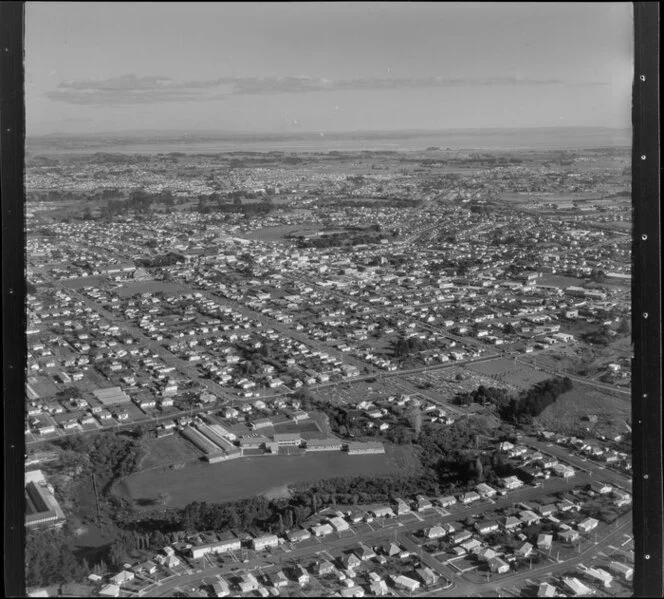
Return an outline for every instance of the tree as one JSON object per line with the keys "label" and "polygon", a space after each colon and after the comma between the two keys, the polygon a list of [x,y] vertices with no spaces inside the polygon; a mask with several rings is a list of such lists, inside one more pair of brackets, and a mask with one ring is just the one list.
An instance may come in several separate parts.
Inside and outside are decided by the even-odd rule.
{"label": "tree", "polygon": [[419,405],[415,405],[411,410],[409,414],[409,422],[411,426],[417,435],[419,435],[421,431],[422,427],[422,413]]}
{"label": "tree", "polygon": [[478,456],[475,461],[475,469],[477,474],[477,478],[479,482],[482,482],[484,478],[484,467],[480,456]]}

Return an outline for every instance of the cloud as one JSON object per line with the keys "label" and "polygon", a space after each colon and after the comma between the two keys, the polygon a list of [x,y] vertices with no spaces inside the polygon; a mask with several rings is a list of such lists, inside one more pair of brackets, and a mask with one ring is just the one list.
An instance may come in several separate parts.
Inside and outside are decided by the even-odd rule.
{"label": "cloud", "polygon": [[112,105],[217,100],[233,95],[297,94],[331,91],[382,91],[408,89],[429,89],[454,87],[507,85],[512,86],[553,85],[559,84],[572,85],[605,85],[601,83],[584,82],[580,84],[565,82],[558,79],[541,79],[514,77],[468,78],[426,77],[413,78],[395,77],[367,77],[334,80],[318,77],[295,76],[279,77],[223,77],[214,79],[177,82],[168,77],[127,75],[104,79],[98,78],[63,81],[55,90],[45,93],[49,99],[72,104],[91,105]]}

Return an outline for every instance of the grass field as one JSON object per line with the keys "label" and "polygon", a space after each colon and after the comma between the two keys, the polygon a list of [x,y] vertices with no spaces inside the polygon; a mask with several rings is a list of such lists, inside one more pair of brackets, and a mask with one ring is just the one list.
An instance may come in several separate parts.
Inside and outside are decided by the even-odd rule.
{"label": "grass field", "polygon": [[92,276],[88,277],[81,277],[60,281],[63,287],[74,289],[82,288],[87,286],[94,287],[102,287],[108,284],[108,278],[101,276]]}
{"label": "grass field", "polygon": [[[537,420],[546,429],[563,433],[571,433],[585,427],[591,428],[595,432],[609,436],[626,433],[625,421],[631,422],[631,402],[628,396],[615,396],[577,383],[572,390],[560,396],[555,403],[546,408]],[[598,417],[597,423],[593,424],[581,419],[592,414]]]}
{"label": "grass field", "polygon": [[140,466],[142,470],[146,470],[162,466],[169,466],[173,464],[180,464],[200,459],[201,454],[187,441],[177,434],[174,434],[169,436],[158,439],[151,439],[143,443],[145,455],[141,461]]}
{"label": "grass field", "polygon": [[168,507],[182,507],[193,501],[224,502],[265,494],[283,494],[284,486],[298,483],[311,482],[325,478],[365,475],[379,475],[411,473],[420,463],[411,448],[389,447],[386,454],[351,456],[338,452],[322,453],[299,456],[249,457],[218,464],[190,464],[179,470],[160,468],[140,472],[124,479],[115,487],[114,492],[119,496],[137,501],[155,499],[163,492],[167,503]]}
{"label": "grass field", "polygon": [[124,283],[123,286],[117,289],[117,294],[122,298],[132,297],[134,294],[147,292],[151,293],[155,293],[160,291],[168,295],[180,295],[192,292],[189,287],[175,283],[160,281],[135,281],[137,282]]}
{"label": "grass field", "polygon": [[290,244],[291,240],[286,237],[291,234],[300,235],[315,232],[323,228],[316,223],[311,223],[307,224],[303,223],[298,225],[281,225],[262,228],[242,235],[243,238],[268,242],[281,242],[286,241]]}

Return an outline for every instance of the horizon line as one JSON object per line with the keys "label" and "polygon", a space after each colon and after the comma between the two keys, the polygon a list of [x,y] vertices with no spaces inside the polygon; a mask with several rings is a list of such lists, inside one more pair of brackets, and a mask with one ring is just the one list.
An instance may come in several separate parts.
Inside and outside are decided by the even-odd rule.
{"label": "horizon line", "polygon": [[385,134],[391,135],[398,134],[428,134],[432,135],[448,132],[490,132],[513,131],[558,130],[598,130],[627,132],[632,131],[632,127],[571,125],[550,125],[546,126],[483,127],[444,128],[436,129],[367,129],[326,131],[321,129],[307,130],[276,130],[256,131],[240,130],[242,131],[222,130],[190,129],[145,129],[110,131],[80,132],[26,133],[25,140],[49,137],[80,137],[103,136],[171,135],[201,135],[238,136],[283,136],[311,135],[322,136]]}

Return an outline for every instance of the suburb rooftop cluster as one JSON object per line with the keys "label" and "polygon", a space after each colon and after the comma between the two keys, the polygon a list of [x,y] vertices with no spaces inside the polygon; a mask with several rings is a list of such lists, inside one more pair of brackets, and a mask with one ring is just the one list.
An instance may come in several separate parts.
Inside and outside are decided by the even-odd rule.
{"label": "suburb rooftop cluster", "polygon": [[29,146],[26,175],[28,357],[25,406],[26,470],[26,576],[30,596],[162,597],[565,596],[630,597],[634,555],[631,528],[630,309],[631,179],[629,148],[464,150],[436,146],[408,151],[80,152],[52,145],[45,149]]}

